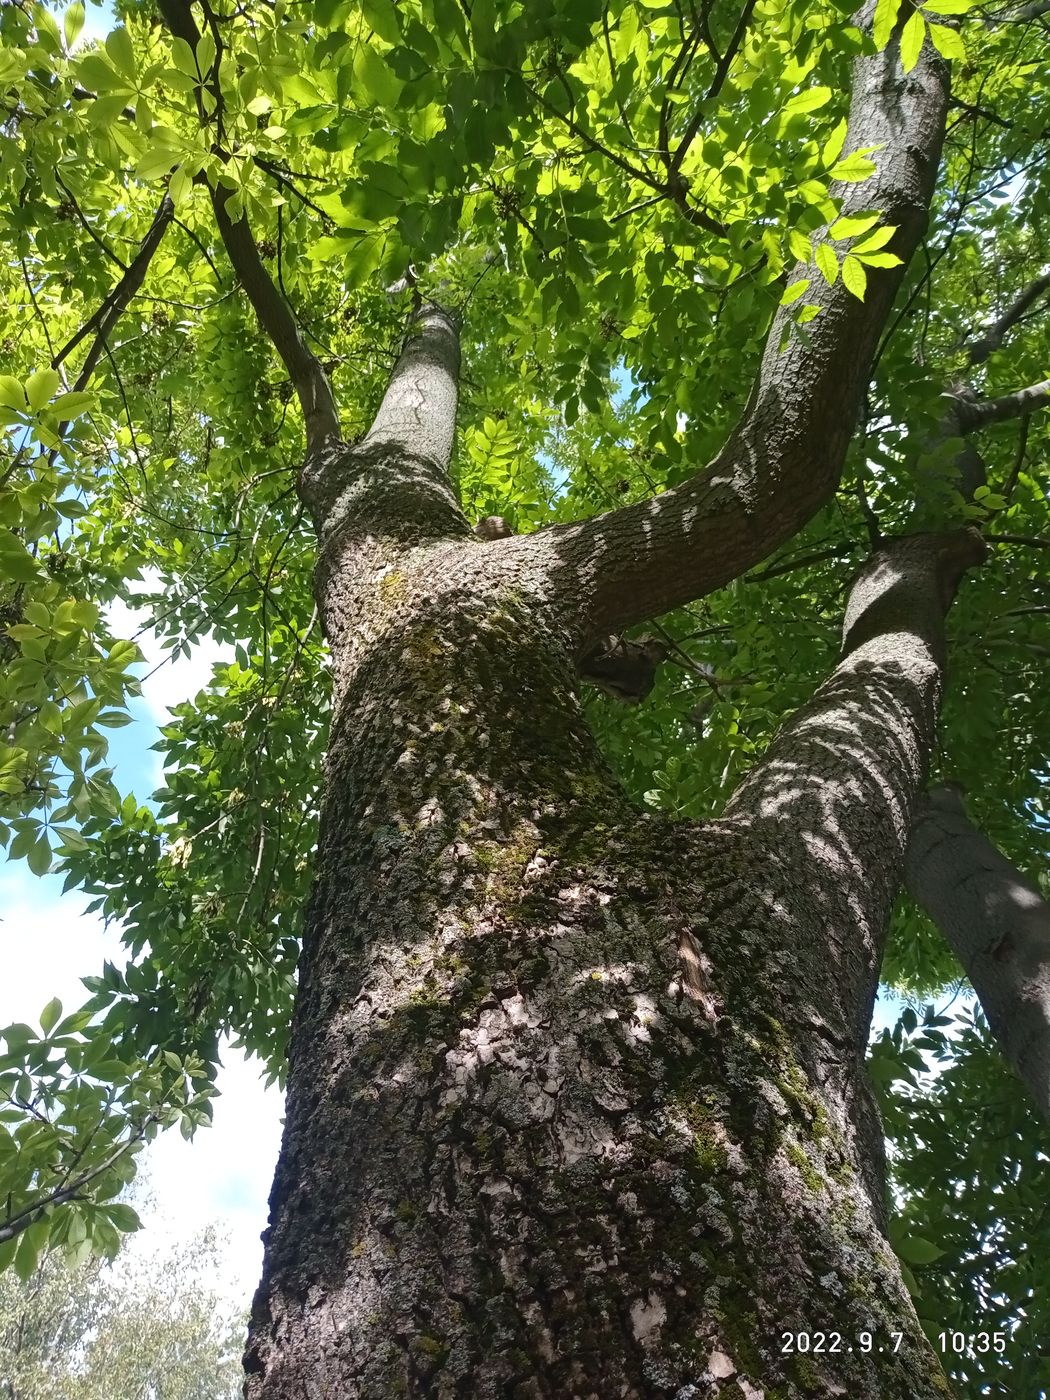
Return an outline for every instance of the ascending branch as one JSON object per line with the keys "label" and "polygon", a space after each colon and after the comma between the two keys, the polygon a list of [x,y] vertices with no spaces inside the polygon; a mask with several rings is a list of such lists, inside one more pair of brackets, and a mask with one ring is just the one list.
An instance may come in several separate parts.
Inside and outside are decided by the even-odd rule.
{"label": "ascending branch", "polygon": [[135,257],[95,312],[53,358],[52,368],[57,369],[82,340],[94,332],[95,337],[73,388],[79,392],[85,387],[104,349],[108,335],[141,285],[155,253],[174,214],[174,206],[169,196],[165,194],[158,208],[151,225]]}
{"label": "ascending branch", "polygon": [[834,494],[880,335],[906,265],[924,233],[942,143],[948,93],[947,68],[927,42],[911,74],[903,74],[896,39],[885,50],[856,60],[845,151],[874,147],[879,168],[867,182],[833,187],[844,214],[876,207],[896,230],[891,246],[902,266],[873,273],[862,303],[838,281],[829,287],[805,267],[796,268],[792,278],[812,277],[806,296],[821,307],[821,315],[798,334],[792,308],[782,308],[775,318],[744,414],[716,459],[686,483],[652,499],[581,522],[500,544],[509,553],[544,553],[559,594],[577,619],[581,646],[707,594],[761,561],[802,527]]}
{"label": "ascending branch", "polygon": [[984,327],[979,334],[969,345],[968,360],[971,367],[983,363],[1002,343],[1007,333],[1024,317],[1039,298],[1050,291],[1050,272],[1032,280],[1002,315]]}
{"label": "ascending branch", "polygon": [[1041,1112],[1050,1120],[1050,907],[1033,884],[969,821],[959,789],[952,783],[931,789],[913,827],[906,865],[907,888],[939,928],[969,978],[1004,1054],[1027,1086]]}
{"label": "ascending branch", "polygon": [[976,529],[939,534],[916,534],[888,541],[864,565],[851,588],[843,625],[843,656],[833,674],[787,722],[734,793],[723,814],[764,838],[772,859],[794,841],[806,852],[814,902],[841,953],[839,980],[828,1001],[842,997],[843,1017],[859,1048],[866,1038],[885,928],[902,873],[912,814],[924,783],[927,757],[935,734],[946,652],[944,619],[964,572],[984,558],[986,548]]}
{"label": "ascending branch", "polygon": [[1046,380],[993,399],[974,399],[962,398],[957,401],[955,412],[961,431],[968,432],[990,424],[1024,416],[1050,403],[1050,380]]}
{"label": "ascending branch", "polygon": [[456,421],[460,359],[459,329],[454,314],[429,301],[412,313],[400,354],[368,433],[356,444],[332,451],[309,454],[300,475],[299,489],[322,539],[329,538],[351,513],[360,528],[403,539],[418,532],[462,536],[470,533],[448,474]]}
{"label": "ascending branch", "polygon": [[455,430],[460,362],[459,333],[452,313],[432,303],[426,303],[413,316],[408,327],[403,347],[378,410],[361,446],[367,448],[383,445],[410,445],[415,455],[427,457],[442,471],[448,468]]}
{"label": "ascending branch", "polygon": [[[232,218],[225,205],[233,192],[208,184],[219,232],[236,274],[263,328],[285,365],[300,402],[304,420],[307,456],[314,456],[337,445],[341,440],[338,410],[332,390],[321,363],[306,344],[291,308],[266,270],[245,215]],[[187,0],[159,0],[159,8],[170,33],[186,41],[194,52],[201,36]],[[219,111],[221,111],[221,93],[217,85],[217,65],[221,51],[217,44],[216,65],[208,79]]]}
{"label": "ascending branch", "polygon": [[219,231],[234,269],[263,329],[272,341],[288,372],[299,399],[304,419],[308,455],[313,455],[339,442],[341,438],[338,411],[330,385],[321,363],[306,344],[294,315],[264,266],[246,218],[231,219],[226,210],[227,193],[220,188],[211,190],[212,202]]}
{"label": "ascending branch", "polygon": [[[966,500],[973,500],[977,489],[987,485],[988,474],[983,456],[969,436],[988,424],[1019,417],[1027,422],[1028,415],[1050,401],[1050,381],[1025,388],[995,399],[981,399],[970,384],[958,381],[944,395],[946,409],[939,428],[930,445],[935,448],[940,440],[960,439],[954,462],[956,488]],[[1031,281],[999,317],[987,324],[969,344],[968,361],[973,368],[981,365],[1000,346],[1007,335],[1031,310],[1041,297],[1050,290],[1050,273]],[[1013,484],[1008,483],[1004,495],[1009,499]],[[1022,426],[1022,456],[1027,428]],[[917,499],[917,510],[922,503]]]}

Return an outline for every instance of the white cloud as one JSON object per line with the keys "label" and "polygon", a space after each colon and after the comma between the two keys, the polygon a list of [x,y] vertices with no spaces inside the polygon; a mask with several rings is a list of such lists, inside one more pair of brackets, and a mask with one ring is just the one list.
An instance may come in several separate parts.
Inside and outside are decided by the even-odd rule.
{"label": "white cloud", "polygon": [[[261,1270],[262,1248],[259,1236],[266,1223],[267,1199],[280,1142],[283,1096],[277,1088],[263,1088],[260,1065],[227,1046],[223,1050],[212,1127],[201,1129],[190,1143],[176,1131],[166,1132],[147,1148],[141,1163],[148,1178],[150,1201],[142,1213],[145,1230],[128,1240],[129,1262],[160,1256],[173,1245],[190,1239],[212,1223],[228,1238],[226,1264],[214,1286],[237,1307],[248,1307]],[[0,983],[0,1027],[21,1020],[37,1026],[41,1009],[57,994],[67,1011],[81,1005],[87,996],[79,978],[100,972],[104,958],[123,966],[125,959],[115,930],[106,931],[99,916],[83,913],[87,899],[72,892],[60,896],[57,878],[36,879],[22,864],[9,863],[0,873],[1,934],[6,975]]]}
{"label": "white cloud", "polygon": [[37,879],[23,863],[8,863],[0,873],[0,937],[2,941],[5,975],[0,982],[0,1026],[19,1020],[38,1026],[40,1010],[56,995],[68,1011],[82,1004],[88,996],[79,979],[98,973],[105,958],[123,965],[124,959],[116,930],[104,931],[100,917],[83,913],[88,898],[73,892],[60,896],[61,885],[57,878]]}
{"label": "white cloud", "polygon": [[[150,616],[147,610],[130,606],[126,601],[118,600],[106,609],[106,622],[115,637],[135,640],[144,656],[142,693],[152,717],[158,725],[168,724],[170,708],[193,697],[211,682],[213,666],[231,662],[234,654],[232,646],[218,644],[210,633],[205,634],[187,657],[172,658],[172,652],[163,648],[149,627]],[[147,587],[155,587],[158,580],[147,575],[144,581]]]}
{"label": "white cloud", "polygon": [[150,1204],[140,1211],[145,1229],[128,1242],[129,1261],[155,1256],[174,1244],[190,1239],[214,1222],[229,1241],[222,1276],[212,1281],[221,1293],[239,1306],[248,1307],[261,1272],[262,1250],[260,1234],[266,1223],[268,1196],[280,1143],[283,1096],[276,1088],[263,1088],[259,1063],[246,1060],[243,1054],[228,1047],[222,1051],[223,1067],[218,1076],[219,1099],[215,1100],[213,1126],[199,1131],[191,1143],[173,1131],[161,1136],[146,1152]]}

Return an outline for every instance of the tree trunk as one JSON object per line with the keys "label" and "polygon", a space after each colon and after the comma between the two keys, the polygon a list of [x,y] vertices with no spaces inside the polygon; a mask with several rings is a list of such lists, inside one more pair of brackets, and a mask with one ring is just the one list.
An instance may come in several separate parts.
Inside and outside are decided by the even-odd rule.
{"label": "tree trunk", "polygon": [[[636,809],[615,784],[584,722],[575,691],[578,661],[611,632],[709,592],[759,561],[832,498],[871,360],[903,269],[874,274],[863,304],[838,283],[810,288],[822,313],[802,337],[779,312],[742,418],[717,458],[688,482],[648,502],[527,537],[476,539],[446,475],[455,422],[458,339],[452,318],[432,305],[419,311],[371,431],[354,447],[341,444],[319,369],[274,335],[303,402],[309,454],[299,484],[319,535],[316,593],[332,655],[333,717],[312,905],[308,914],[290,1059],[286,1125],[245,1362],[249,1400],[433,1397],[845,1397],[920,1400],[948,1394],[883,1233],[882,1140],[862,1062],[885,928],[935,722],[943,662],[943,618],[961,571],[981,553],[973,535],[914,537],[875,555],[853,587],[840,666],[780,735],[721,820],[702,828]],[[857,59],[847,145],[880,148],[877,176],[836,190],[844,213],[876,206],[896,229],[892,246],[906,262],[923,233],[945,120],[947,72],[929,44],[905,76],[895,44]],[[256,252],[228,225],[225,243],[265,326],[279,319]]]}
{"label": "tree trunk", "polygon": [[1040,1111],[1050,1119],[1050,909],[1036,887],[971,823],[957,787],[947,784],[932,788],[917,814],[909,846],[906,873],[909,890],[941,931],[972,984],[1004,1055],[1027,1087]]}
{"label": "tree trunk", "polygon": [[515,540],[484,543],[472,537],[443,474],[455,411],[456,341],[449,317],[432,307],[421,314],[370,434],[303,483],[323,536],[317,588],[333,656],[334,705],[323,817],[291,1052],[287,1121],[246,1362],[250,1400],[299,1397],[840,1396],[919,1400],[948,1393],[883,1234],[881,1139],[862,1061],[882,942],[935,721],[943,660],[943,616],[962,570],[981,554],[974,535],[909,537],[872,558],[852,589],[841,665],[781,733],[720,821],[701,828],[635,809],[616,786],[584,723],[574,688],[579,638],[563,607],[559,569]]}

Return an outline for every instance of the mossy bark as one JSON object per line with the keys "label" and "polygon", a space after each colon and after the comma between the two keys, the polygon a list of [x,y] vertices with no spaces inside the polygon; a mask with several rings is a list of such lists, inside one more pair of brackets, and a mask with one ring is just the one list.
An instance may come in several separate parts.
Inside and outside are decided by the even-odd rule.
{"label": "mossy bark", "polygon": [[[921,785],[940,684],[940,623],[953,550],[929,538],[874,561],[858,583],[844,663],[779,739],[724,820],[701,829],[633,808],[611,778],[584,723],[575,692],[572,641],[533,579],[508,569],[496,546],[455,537],[403,548],[335,535],[319,575],[334,645],[335,709],[324,814],[293,1042],[284,1146],[272,1196],[265,1274],[253,1308],[246,1394],[254,1400],[312,1396],[837,1396],[914,1400],[948,1393],[883,1234],[880,1137],[863,1070],[863,1041],[889,904],[903,857],[909,806]],[[783,1334],[825,1335],[825,1351],[800,1356]],[[832,773],[813,754],[823,743],[838,755]],[[824,770],[826,811],[814,808]]]}
{"label": "mossy bark", "polygon": [[[723,453],[681,489],[576,525],[481,542],[462,515],[446,470],[455,426],[459,341],[448,313],[421,305],[371,430],[359,444],[314,443],[299,483],[319,535],[317,595],[333,660],[333,720],[321,830],[291,1050],[287,1120],[246,1358],[248,1400],[353,1397],[805,1397],[930,1400],[947,1392],[883,1233],[881,1134],[863,1072],[863,1050],[887,917],[934,728],[943,659],[943,614],[974,543],[925,537],[873,558],[853,588],[843,662],[744,784],[724,820],[700,829],[635,809],[613,781],[584,722],[575,691],[577,662],[606,634],[712,590],[760,560],[832,497],[861,392],[901,271],[874,275],[864,304],[836,287],[817,293],[824,313],[804,340],[776,319],[750,400]],[[849,143],[885,145],[874,193],[905,261],[920,238],[935,175],[947,95],[945,67],[928,46],[907,76],[893,48],[856,60]]]}

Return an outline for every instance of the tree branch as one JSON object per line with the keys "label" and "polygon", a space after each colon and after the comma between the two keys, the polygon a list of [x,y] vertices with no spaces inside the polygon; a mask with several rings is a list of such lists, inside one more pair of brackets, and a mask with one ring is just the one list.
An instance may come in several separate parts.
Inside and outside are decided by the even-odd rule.
{"label": "tree branch", "polygon": [[[734,60],[746,34],[755,5],[755,0],[746,0],[728,47],[718,62],[712,82],[705,96],[705,102],[713,99],[720,92]],[[703,110],[698,110],[691,119],[674,154],[672,163],[675,170],[679,169],[702,124],[703,118]]]}
{"label": "tree branch", "polygon": [[1008,331],[1019,322],[1039,298],[1050,290],[1050,271],[1032,280],[1015,300],[999,318],[989,323],[970,344],[968,354],[969,365],[974,366],[982,363],[996,350],[1000,347]]}
{"label": "tree branch", "polygon": [[103,1175],[140,1140],[144,1137],[148,1126],[159,1119],[159,1114],[150,1114],[140,1128],[135,1129],[133,1133],[96,1166],[81,1173],[70,1185],[45,1194],[42,1198],[7,1217],[6,1223],[0,1226],[0,1246],[16,1237],[31,1226],[50,1209],[73,1200],[93,1181]]}
{"label": "tree branch", "polygon": [[285,366],[299,399],[303,414],[308,455],[313,455],[337,444],[341,439],[338,411],[331,388],[320,361],[307,346],[291,309],[276,287],[263,263],[246,218],[232,219],[225,209],[228,195],[219,188],[210,191],[218,228],[232,265],[264,331],[270,338]]}
{"label": "tree branch", "polygon": [[957,784],[932,787],[914,823],[906,863],[907,889],[939,928],[970,980],[1004,1055],[1024,1082],[1043,1115],[1050,1120],[1050,908],[1037,889],[969,819]]}
{"label": "tree branch", "polygon": [[603,156],[632,178],[658,192],[662,197],[670,199],[690,223],[720,238],[726,236],[728,230],[722,223],[703,210],[695,208],[687,203],[688,188],[680,177],[666,181],[661,180],[642,167],[636,166],[604,145],[578,124],[571,112],[563,113],[546,99],[535,87],[528,85],[533,98],[551,115],[560,121],[590,150]]}
{"label": "tree branch", "polygon": [[51,367],[57,369],[82,340],[95,331],[96,336],[89,350],[74,387],[78,392],[85,387],[103,351],[105,339],[142,283],[153,257],[174,214],[174,206],[169,196],[165,194],[136,256],[95,312],[53,358]]}
{"label": "tree branch", "polygon": [[361,446],[395,445],[410,442],[414,453],[428,458],[441,469],[447,472],[454,438],[460,364],[459,331],[452,313],[435,304],[426,302],[412,315],[399,357],[380,405]]}
{"label": "tree branch", "polygon": [[1012,534],[990,534],[986,533],[984,537],[989,543],[1000,543],[1017,545],[1023,547],[1050,549],[1050,539],[1043,539],[1036,537],[1031,537]]}
{"label": "tree branch", "polygon": [[[844,214],[875,207],[897,231],[889,247],[903,260],[900,267],[873,271],[862,303],[838,281],[831,287],[814,277],[807,295],[822,311],[800,334],[791,307],[778,309],[743,415],[715,460],[685,483],[650,499],[582,521],[498,543],[507,554],[543,555],[570,625],[578,629],[581,649],[601,637],[701,597],[752,568],[793,535],[833,496],[867,382],[876,346],[907,263],[925,230],[944,128],[948,87],[946,67],[928,43],[907,78],[901,70],[896,39],[884,51],[856,60],[846,150],[880,145],[877,172],[866,182],[832,187]],[[791,276],[804,277],[808,269],[799,266]]]}
{"label": "tree branch", "polygon": [[[964,572],[985,557],[985,545],[976,529],[947,533],[911,535],[888,541],[866,562],[852,585],[844,619],[842,660],[809,701],[790,717],[728,802],[723,819],[742,823],[748,832],[763,837],[762,850],[783,848],[787,861],[820,885],[811,906],[820,910],[821,937],[833,928],[832,944],[850,965],[854,940],[866,950],[865,963],[871,984],[846,1018],[856,1035],[865,1036],[883,936],[901,875],[913,808],[922,788],[935,731],[946,656],[944,619]],[[790,859],[788,847],[821,851],[819,860]]]}
{"label": "tree branch", "polygon": [[320,535],[325,539],[350,515],[364,527],[398,538],[424,528],[431,534],[469,534],[469,527],[456,499],[448,474],[455,429],[460,361],[459,330],[453,314],[434,303],[423,303],[411,316],[401,351],[370,429],[356,445],[309,457],[300,476],[299,489]]}
{"label": "tree branch", "polygon": [[79,203],[72,192],[62,179],[60,174],[56,170],[55,175],[56,182],[63,191],[78,221],[92,240],[109,260],[116,264],[123,272],[127,270],[127,265],[108,245],[105,241],[94,229],[81,208]]}
{"label": "tree branch", "polygon": [[[246,217],[232,218],[225,208],[232,192],[208,185],[219,232],[236,274],[264,330],[285,365],[300,402],[304,420],[307,456],[323,453],[341,442],[338,408],[321,363],[306,344],[294,314],[264,266]],[[188,0],[159,0],[159,7],[168,31],[189,43],[195,52],[200,35]],[[211,85],[217,105],[216,111],[221,113],[221,96],[213,72]],[[222,50],[220,38],[216,36],[216,63]]]}
{"label": "tree branch", "polygon": [[961,430],[967,432],[996,423],[1027,415],[1050,402],[1050,379],[1025,387],[1003,396],[986,400],[978,399],[956,398],[954,411]]}
{"label": "tree branch", "polygon": [[1031,3],[1023,4],[1012,12],[1004,11],[998,14],[985,16],[986,22],[994,24],[1021,23],[1027,23],[1033,20],[1037,20],[1050,13],[1050,0],[1031,0]]}

